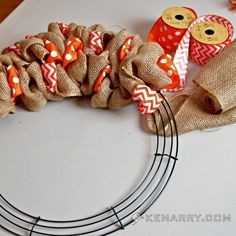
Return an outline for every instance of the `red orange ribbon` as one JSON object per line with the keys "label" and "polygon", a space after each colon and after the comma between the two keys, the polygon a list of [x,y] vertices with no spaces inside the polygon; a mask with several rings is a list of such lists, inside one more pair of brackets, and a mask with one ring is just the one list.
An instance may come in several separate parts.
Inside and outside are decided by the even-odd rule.
{"label": "red orange ribbon", "polygon": [[20,95],[23,94],[22,87],[21,89],[20,77],[19,73],[14,65],[10,65],[7,67],[8,77],[8,83],[11,90],[11,95],[14,99],[15,98]]}
{"label": "red orange ribbon", "polygon": [[93,90],[96,94],[99,90],[103,80],[108,76],[111,74],[111,65],[107,65],[106,67],[102,69],[100,73],[98,78],[95,83],[93,89]]}
{"label": "red orange ribbon", "polygon": [[78,52],[83,49],[83,44],[81,40],[73,36],[71,36],[68,41],[66,45],[66,48],[63,57],[63,66],[64,68],[68,66],[71,63],[77,60],[78,58]]}
{"label": "red orange ribbon", "polygon": [[175,66],[173,62],[172,56],[169,54],[164,54],[158,59],[157,63],[158,67],[165,71],[167,75],[172,81],[172,83],[161,90],[164,91],[168,91],[168,90],[177,88],[180,84],[180,79]]}
{"label": "red orange ribbon", "polygon": [[132,41],[134,37],[132,36],[131,36],[127,38],[122,46],[120,50],[120,52],[119,56],[120,62],[124,60],[127,55],[131,50],[132,48],[131,43],[132,45]]}

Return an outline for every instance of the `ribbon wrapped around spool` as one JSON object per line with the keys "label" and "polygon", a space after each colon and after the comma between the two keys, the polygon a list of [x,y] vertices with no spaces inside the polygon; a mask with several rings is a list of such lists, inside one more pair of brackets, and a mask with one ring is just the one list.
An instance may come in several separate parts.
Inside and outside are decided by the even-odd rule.
{"label": "ribbon wrapped around spool", "polygon": [[147,39],[148,42],[155,42],[159,43],[169,54],[172,51],[176,51],[177,48],[181,40],[191,23],[197,18],[197,14],[196,13],[193,9],[185,7],[173,7],[167,9],[163,12],[161,17],[157,20],[150,31],[150,32]]}
{"label": "ribbon wrapped around spool", "polygon": [[234,30],[232,24],[226,19],[220,16],[214,15],[204,15],[192,22],[182,39],[176,51],[174,59],[174,64],[176,68],[180,78],[180,84],[177,88],[167,91],[179,91],[184,89],[186,81],[186,77],[188,65],[188,61],[189,57],[196,63],[201,65],[205,65],[209,59],[213,57],[219,53],[231,42],[233,38]]}

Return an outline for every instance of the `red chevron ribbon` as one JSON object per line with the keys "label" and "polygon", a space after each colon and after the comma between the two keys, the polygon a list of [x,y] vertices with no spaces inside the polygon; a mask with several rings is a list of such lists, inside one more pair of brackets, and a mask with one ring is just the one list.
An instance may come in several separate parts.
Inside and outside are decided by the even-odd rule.
{"label": "red chevron ribbon", "polygon": [[[234,30],[232,24],[226,19],[222,17],[215,15],[205,15],[201,17],[192,22],[190,26],[181,40],[176,52],[174,59],[174,64],[178,72],[180,79],[180,86],[174,89],[167,91],[179,91],[184,89],[186,81],[186,77],[188,65],[188,60],[189,56],[195,63],[197,63],[201,65],[205,65],[208,60],[222,51],[225,47],[227,45],[232,41],[233,35]],[[197,24],[202,22],[215,22],[220,24],[224,26],[228,31],[228,38],[223,42],[219,44],[206,44],[199,42],[191,36],[191,31],[193,27]]]}
{"label": "red chevron ribbon", "polygon": [[57,23],[62,33],[66,38],[68,34],[71,30],[71,27],[69,25],[59,22]]}
{"label": "red chevron ribbon", "polygon": [[137,101],[138,111],[142,114],[150,114],[154,112],[159,108],[161,103],[163,100],[160,95],[158,95],[156,91],[152,90],[146,85],[137,85],[134,90],[133,95],[132,97],[134,101]]}
{"label": "red chevron ribbon", "polygon": [[41,69],[44,77],[47,83],[47,88],[53,93],[55,93],[57,88],[57,70],[56,65],[53,61],[52,63],[45,63],[41,65]]}
{"label": "red chevron ribbon", "polygon": [[90,48],[91,48],[96,52],[94,53],[99,54],[104,50],[103,47],[101,33],[100,31],[91,31],[90,34]]}
{"label": "red chevron ribbon", "polygon": [[20,50],[19,44],[15,44],[15,45],[10,46],[4,49],[3,52],[5,53],[13,51],[14,52],[20,56],[22,56]]}

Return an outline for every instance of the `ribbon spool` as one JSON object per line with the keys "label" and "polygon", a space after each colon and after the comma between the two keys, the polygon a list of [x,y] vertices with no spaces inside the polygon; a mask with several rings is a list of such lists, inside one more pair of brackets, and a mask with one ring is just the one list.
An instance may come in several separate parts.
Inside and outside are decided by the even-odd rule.
{"label": "ribbon spool", "polygon": [[213,57],[223,50],[225,46],[231,42],[233,35],[233,27],[229,21],[221,17],[213,16],[207,21],[200,22],[192,26],[191,33],[190,49],[189,56],[194,63],[202,65],[205,65],[209,59]]}
{"label": "ribbon spool", "polygon": [[204,15],[193,21],[183,37],[176,51],[174,59],[174,64],[176,68],[180,78],[180,87],[168,91],[178,91],[183,90],[185,86],[187,70],[188,66],[188,61],[189,57],[196,63],[201,65],[205,65],[209,59],[213,57],[219,53],[231,42],[233,38],[234,30],[232,24],[226,19],[220,16],[214,15]]}
{"label": "ribbon spool", "polygon": [[197,14],[196,13],[193,9],[185,7],[172,7],[174,8],[169,8],[167,9],[163,12],[161,17],[156,21],[151,30],[148,36],[147,42],[156,42],[160,44],[167,52],[176,51],[177,48],[181,40],[191,23],[197,18]]}

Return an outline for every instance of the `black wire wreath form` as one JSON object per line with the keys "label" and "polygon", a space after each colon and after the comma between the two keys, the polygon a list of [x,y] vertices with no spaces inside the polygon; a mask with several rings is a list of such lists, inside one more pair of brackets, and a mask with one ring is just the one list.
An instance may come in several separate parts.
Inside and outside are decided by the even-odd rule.
{"label": "black wire wreath form", "polygon": [[[0,207],[1,229],[10,233],[13,235],[21,236],[32,235],[57,236],[101,235],[107,235],[123,229],[132,223],[135,224],[159,198],[169,181],[173,173],[177,159],[179,142],[178,144],[178,135],[176,123],[173,113],[167,101],[164,96],[160,94],[163,98],[162,106],[168,118],[171,135],[167,139],[164,127],[163,114],[159,111],[160,118],[161,118],[164,134],[160,137],[157,129],[156,142],[156,150],[154,154],[154,158],[150,168],[140,184],[124,199],[117,204],[102,212],[89,217],[78,219],[61,221],[46,219],[29,214],[19,209],[0,194]],[[153,115],[156,127],[157,128],[156,119]]]}

